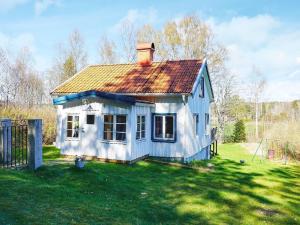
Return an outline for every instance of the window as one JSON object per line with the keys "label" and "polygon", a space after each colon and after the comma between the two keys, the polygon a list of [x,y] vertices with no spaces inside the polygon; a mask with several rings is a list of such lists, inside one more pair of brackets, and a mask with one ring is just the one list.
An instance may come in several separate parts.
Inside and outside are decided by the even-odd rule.
{"label": "window", "polygon": [[198,131],[199,127],[198,129],[199,125],[199,115],[197,114],[193,114],[194,129],[195,135],[198,135],[199,133],[199,129]]}
{"label": "window", "polygon": [[67,137],[70,138],[78,138],[79,136],[79,116],[77,115],[68,115],[67,120]]}
{"label": "window", "polygon": [[126,140],[126,116],[124,115],[116,115],[116,140],[118,140],[122,141]]}
{"label": "window", "polygon": [[87,115],[86,118],[86,123],[92,125],[96,124],[95,123],[95,115]]}
{"label": "window", "polygon": [[204,85],[205,87],[204,82],[204,77],[201,77],[200,83],[199,96],[200,97],[204,98]]}
{"label": "window", "polygon": [[136,138],[138,140],[145,139],[145,116],[142,116],[138,115],[137,118],[137,123]]}
{"label": "window", "polygon": [[104,115],[104,133],[103,138],[106,140],[113,140],[113,115]]}
{"label": "window", "polygon": [[209,119],[210,121],[209,114],[207,113],[205,113],[205,130],[206,134],[209,134]]}
{"label": "window", "polygon": [[115,140],[122,141],[126,140],[126,115],[104,115],[104,128],[103,139],[106,140]]}
{"label": "window", "polygon": [[175,127],[176,121],[176,115],[174,114],[154,114],[153,117],[153,140],[156,141],[160,141],[175,142],[176,138],[176,125]]}

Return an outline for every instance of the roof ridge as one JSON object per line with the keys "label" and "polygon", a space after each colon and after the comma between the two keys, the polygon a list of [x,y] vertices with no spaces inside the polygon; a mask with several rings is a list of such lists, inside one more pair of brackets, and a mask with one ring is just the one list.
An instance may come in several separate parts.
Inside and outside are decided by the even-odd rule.
{"label": "roof ridge", "polygon": [[[173,62],[188,61],[200,61],[204,62],[203,61],[202,59],[178,59],[176,60],[172,60],[156,61],[151,62],[153,63],[160,64],[160,63]],[[123,65],[137,65],[137,63],[135,62],[133,63],[123,63],[107,64],[93,64],[87,65],[90,67],[104,66],[108,66]]]}

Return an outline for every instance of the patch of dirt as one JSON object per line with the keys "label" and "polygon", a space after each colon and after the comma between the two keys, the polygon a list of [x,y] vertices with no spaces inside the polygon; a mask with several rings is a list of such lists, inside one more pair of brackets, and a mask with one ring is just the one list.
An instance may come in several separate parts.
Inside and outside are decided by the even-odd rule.
{"label": "patch of dirt", "polygon": [[271,209],[264,209],[262,208],[257,210],[258,213],[263,215],[266,216],[270,217],[274,215],[279,214],[279,211]]}

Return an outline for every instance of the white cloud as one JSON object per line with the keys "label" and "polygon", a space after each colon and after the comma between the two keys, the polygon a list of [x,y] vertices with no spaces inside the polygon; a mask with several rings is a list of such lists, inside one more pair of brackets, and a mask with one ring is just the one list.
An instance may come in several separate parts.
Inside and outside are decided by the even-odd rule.
{"label": "white cloud", "polygon": [[156,22],[157,18],[157,13],[156,9],[152,8],[150,8],[143,10],[131,9],[127,12],[126,16],[125,16],[118,21],[112,28],[111,31],[115,32],[119,32],[120,30],[120,29],[125,21],[130,21],[128,22],[135,24],[133,25],[139,26],[145,24],[152,24]]}
{"label": "white cloud", "polygon": [[12,9],[13,9],[18,6],[24,4],[28,2],[28,0],[0,0],[0,12],[6,12]]}
{"label": "white cloud", "polygon": [[288,26],[272,16],[266,15],[260,15],[253,17],[234,17],[229,21],[219,23],[210,18],[209,22],[213,28],[216,34],[216,38],[228,48],[230,58],[228,64],[231,70],[236,74],[241,85],[251,81],[253,74],[253,65],[258,68],[267,81],[267,85],[265,94],[265,98],[269,100],[285,100],[300,99],[300,78],[299,74],[300,68],[300,59],[299,55],[300,43],[300,31],[296,29],[287,29]]}
{"label": "white cloud", "polygon": [[56,0],[37,0],[35,3],[35,13],[36,15],[40,15],[50,7],[53,6],[58,6],[60,5],[60,1]]}

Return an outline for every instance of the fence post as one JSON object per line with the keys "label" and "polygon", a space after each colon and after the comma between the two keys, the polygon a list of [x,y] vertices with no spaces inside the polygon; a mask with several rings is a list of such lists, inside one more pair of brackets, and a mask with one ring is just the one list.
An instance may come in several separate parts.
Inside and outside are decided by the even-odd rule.
{"label": "fence post", "polygon": [[12,158],[11,151],[12,144],[11,127],[11,120],[6,118],[4,119],[0,119],[0,125],[2,129],[0,131],[1,132],[0,135],[0,161],[4,162],[3,163],[3,165],[7,165],[11,163]]}
{"label": "fence post", "polygon": [[34,170],[42,166],[42,120],[40,119],[31,119],[29,120],[28,121],[28,139],[29,143],[28,148],[28,156],[29,154],[28,164],[29,168]]}

